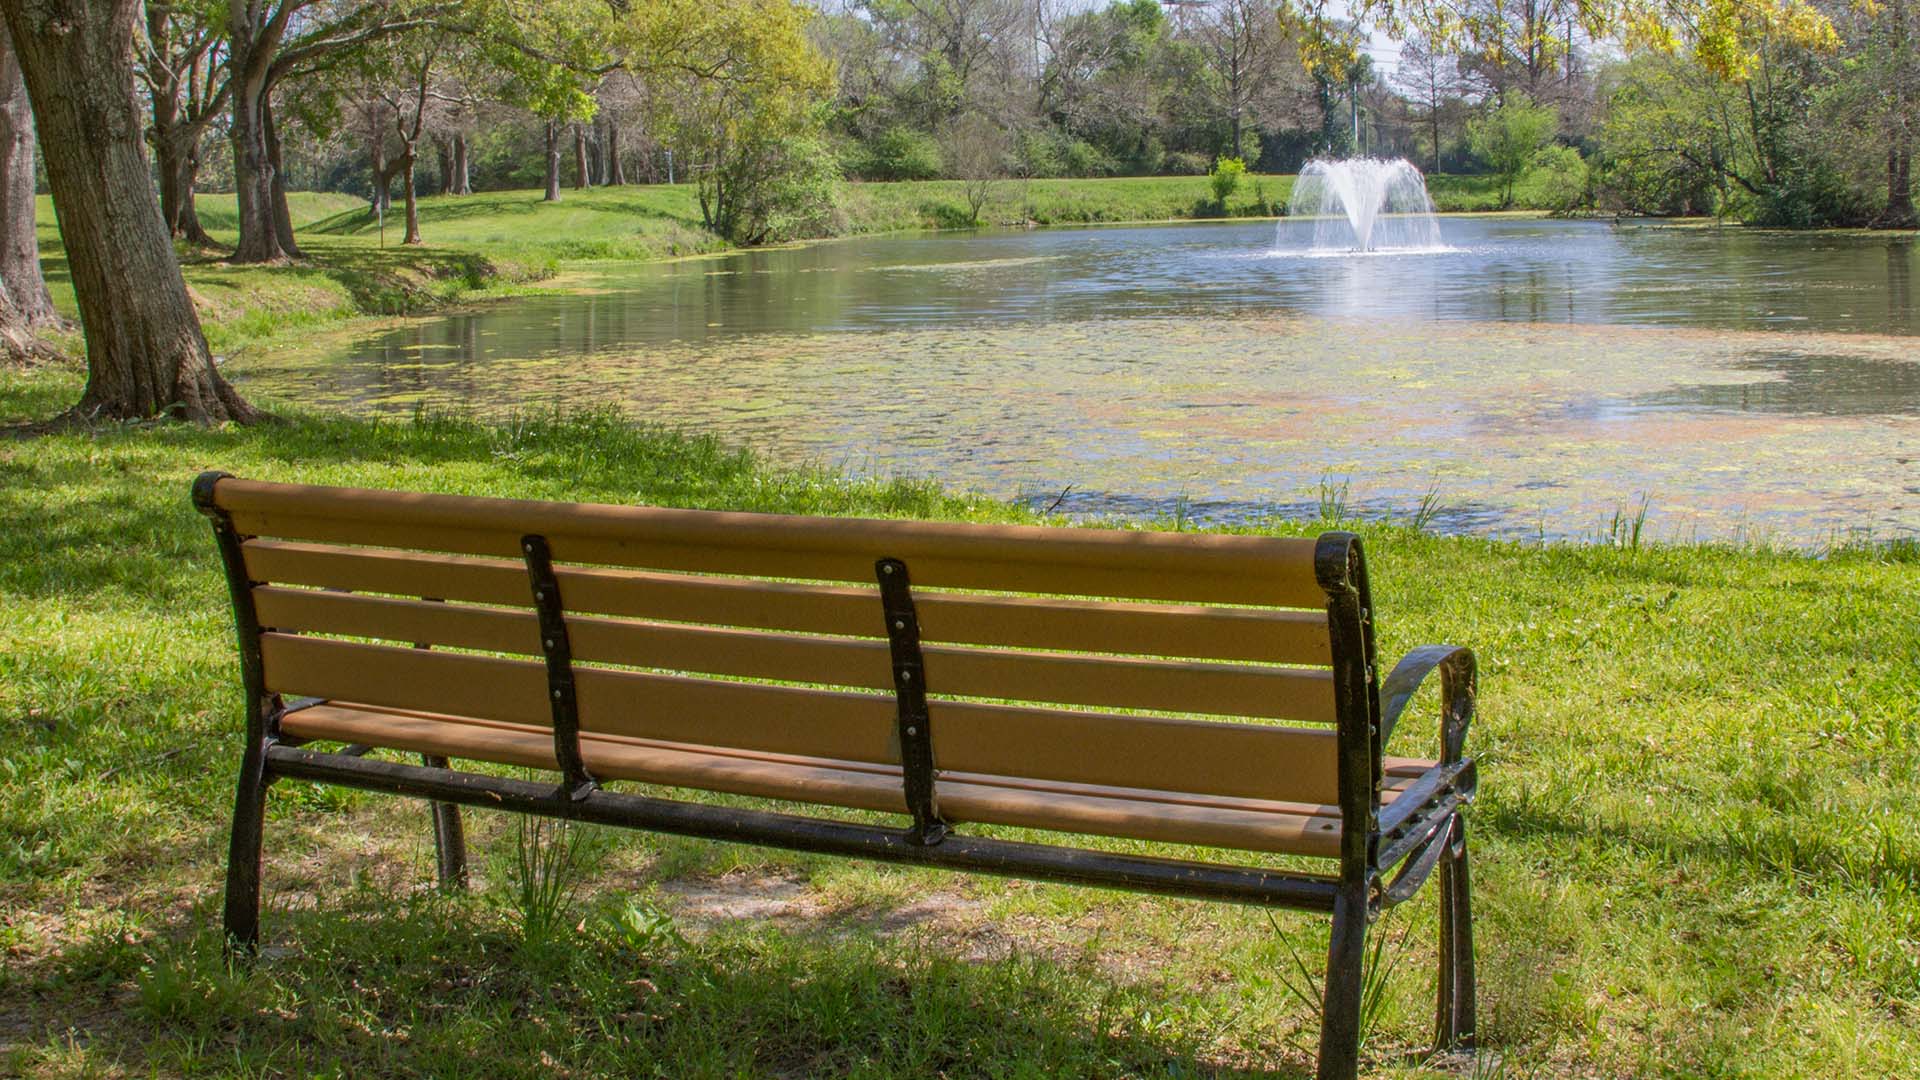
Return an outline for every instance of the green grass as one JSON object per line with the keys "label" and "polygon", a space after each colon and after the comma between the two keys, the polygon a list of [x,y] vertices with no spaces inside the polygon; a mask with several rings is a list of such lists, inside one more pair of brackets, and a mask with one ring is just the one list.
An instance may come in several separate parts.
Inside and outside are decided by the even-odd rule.
{"label": "green grass", "polygon": [[[981,222],[990,225],[1018,224],[1065,225],[1273,215],[1279,213],[1291,191],[1292,176],[1248,175],[1223,211],[1213,200],[1207,176],[1076,179],[1005,180],[993,183],[981,212]],[[967,227],[970,223],[963,184],[957,180],[848,184],[845,213],[852,232],[920,228]]]}
{"label": "green grass", "polygon": [[[1029,521],[1026,511],[921,484],[773,469],[711,440],[625,425],[607,414],[483,425],[441,417],[387,423],[294,413],[287,423],[250,429],[112,428],[0,441],[0,1003],[0,1075],[818,1076],[1305,1076],[1317,1018],[1284,988],[1292,951],[1316,957],[1326,938],[1318,920],[1225,906],[977,879],[632,834],[589,836],[580,899],[559,941],[526,938],[515,908],[513,827],[472,813],[481,884],[467,897],[434,892],[426,809],[396,800],[283,781],[270,793],[267,952],[252,968],[228,967],[213,934],[239,730],[231,622],[209,534],[185,497],[191,475],[215,466],[247,476],[444,491],[822,513]],[[1511,1077],[1889,1077],[1920,1058],[1920,687],[1920,571],[1911,548],[1848,549],[1822,556],[1723,547],[1532,546],[1425,535],[1405,526],[1367,523],[1384,655],[1430,640],[1472,645],[1483,662],[1482,709],[1469,743],[1484,767],[1474,838],[1483,1041]],[[1409,1075],[1427,1025],[1434,959],[1431,895],[1380,924],[1400,948],[1369,1057],[1381,1075]],[[0,372],[0,418],[49,416],[78,393],[72,372]],[[702,891],[744,903],[784,897],[769,917],[703,918]],[[1421,753],[1433,742],[1430,701],[1396,733],[1394,750]]]}

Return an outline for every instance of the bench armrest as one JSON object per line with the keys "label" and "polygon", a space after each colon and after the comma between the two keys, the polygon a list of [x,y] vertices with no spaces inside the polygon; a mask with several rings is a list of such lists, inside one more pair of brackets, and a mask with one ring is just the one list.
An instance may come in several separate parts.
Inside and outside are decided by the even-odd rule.
{"label": "bench armrest", "polygon": [[1432,672],[1441,673],[1441,748],[1438,762],[1383,809],[1379,815],[1375,867],[1383,872],[1406,860],[1407,866],[1384,888],[1383,902],[1390,905],[1411,897],[1435,867],[1449,843],[1445,832],[1457,811],[1472,799],[1478,782],[1473,761],[1464,759],[1464,741],[1474,713],[1477,676],[1475,655],[1465,647],[1434,645],[1416,648],[1404,656],[1382,684],[1381,746],[1385,745],[1404,710]]}
{"label": "bench armrest", "polygon": [[1430,674],[1437,669],[1441,675],[1442,721],[1440,762],[1447,763],[1459,761],[1463,754],[1465,736],[1474,714],[1477,674],[1475,657],[1470,649],[1458,646],[1428,645],[1413,649],[1399,661],[1381,686],[1382,713],[1380,727],[1380,746],[1385,747],[1402,713]]}

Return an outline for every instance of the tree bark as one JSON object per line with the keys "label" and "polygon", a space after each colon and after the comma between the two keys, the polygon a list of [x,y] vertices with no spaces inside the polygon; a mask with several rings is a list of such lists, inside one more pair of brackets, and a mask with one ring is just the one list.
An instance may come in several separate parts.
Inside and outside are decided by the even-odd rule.
{"label": "tree bark", "polygon": [[1888,201],[1882,223],[1888,228],[1913,228],[1916,221],[1916,212],[1912,197],[1911,174],[1911,150],[1904,147],[1889,147],[1887,163]]}
{"label": "tree bark", "polygon": [[262,109],[270,172],[269,188],[273,220],[277,241],[282,251],[292,258],[304,258],[304,252],[298,247],[291,220],[282,154],[282,149],[271,104],[271,90],[263,98]]}
{"label": "tree bark", "polygon": [[420,232],[415,185],[416,154],[413,147],[410,143],[402,157],[403,192],[405,216],[405,234],[403,245],[419,245],[423,243]]}
{"label": "tree bark", "polygon": [[589,168],[587,142],[584,124],[576,122],[573,126],[574,144],[574,155],[576,170],[575,189],[587,189],[591,183],[591,176]]}
{"label": "tree bark", "polygon": [[169,235],[199,247],[218,247],[197,217],[195,189],[200,168],[199,129],[184,125],[163,129],[156,123],[153,142],[163,218],[168,227]]}
{"label": "tree bark", "polygon": [[272,168],[263,113],[269,87],[265,62],[254,55],[251,28],[243,17],[230,26],[229,63],[233,82],[230,130],[238,207],[239,240],[232,261],[239,263],[283,262],[289,255],[281,246],[274,221]]}
{"label": "tree bark", "polygon": [[545,133],[545,145],[546,161],[544,201],[560,202],[560,145],[559,141],[560,125],[555,120],[546,122]]}
{"label": "tree bark", "polygon": [[27,90],[9,35],[0,27],[0,357],[17,360],[48,354],[52,351],[37,339],[35,331],[59,326],[62,321],[53,306],[39,260],[36,224],[35,127]]}
{"label": "tree bark", "polygon": [[452,164],[452,157],[448,139],[437,137],[433,139],[438,179],[435,193],[443,196],[453,194]]}
{"label": "tree bark", "polygon": [[369,148],[369,163],[372,180],[371,211],[376,214],[383,214],[391,209],[389,185],[392,175],[386,156],[386,134],[384,119],[377,110],[373,110],[372,115]]}
{"label": "tree bark", "polygon": [[607,159],[607,184],[611,186],[625,185],[627,181],[620,153],[618,123],[610,116],[606,124],[605,152]]}
{"label": "tree bark", "polygon": [[135,100],[131,42],[141,0],[0,0],[43,137],[47,171],[87,343],[89,381],[74,412],[83,418],[133,419],[167,415],[207,422],[255,419],[258,414],[227,384],[214,367],[162,219],[143,151],[143,121]]}
{"label": "tree bark", "polygon": [[463,133],[456,133],[453,144],[455,183],[453,194],[460,195],[468,195],[472,193],[470,180],[468,146]]}

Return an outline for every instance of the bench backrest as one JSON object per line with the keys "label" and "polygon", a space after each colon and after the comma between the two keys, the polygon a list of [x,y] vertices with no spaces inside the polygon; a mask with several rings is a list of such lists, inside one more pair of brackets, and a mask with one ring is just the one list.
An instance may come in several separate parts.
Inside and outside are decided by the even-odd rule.
{"label": "bench backrest", "polygon": [[940,770],[1354,807],[1377,797],[1380,749],[1364,735],[1377,708],[1359,548],[1345,533],[1310,539],[844,519],[554,503],[263,483],[228,477],[204,484],[203,506],[226,516],[238,537],[255,614],[265,691],[527,724],[550,723],[549,683],[521,540],[542,535],[551,549],[576,666],[579,724],[585,731],[866,762],[898,763],[895,686],[874,564],[883,557],[906,563],[920,620],[937,764]]}

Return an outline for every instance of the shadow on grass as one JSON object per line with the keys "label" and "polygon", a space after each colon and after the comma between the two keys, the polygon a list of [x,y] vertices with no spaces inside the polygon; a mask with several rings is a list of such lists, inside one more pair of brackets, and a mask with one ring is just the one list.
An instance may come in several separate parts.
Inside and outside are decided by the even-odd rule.
{"label": "shadow on grass", "polygon": [[1569,810],[1540,806],[1527,801],[1503,803],[1487,800],[1475,812],[1481,828],[1500,836],[1503,842],[1518,844],[1530,840],[1553,839],[1591,843],[1612,853],[1631,852],[1650,862],[1678,865],[1706,862],[1764,875],[1786,874],[1803,883],[1861,884],[1910,892],[1920,890],[1920,853],[1909,838],[1880,828],[1837,829],[1800,813],[1772,812],[1752,803],[1736,805],[1710,819],[1694,814],[1695,832],[1678,825],[1653,826],[1582,818]]}
{"label": "shadow on grass", "polygon": [[[365,887],[327,900],[327,911],[273,912],[265,952],[249,965],[226,961],[208,908],[175,916],[142,940],[105,933],[55,954],[0,992],[24,1035],[12,1066],[33,1066],[32,1054],[74,1053],[138,1073],[248,1075],[296,1061],[304,1071],[343,1075],[520,1076],[1006,1076],[1305,1077],[1303,1062],[1282,1062],[1275,1073],[1223,1062],[1205,1033],[1223,1026],[1203,1002],[1155,988],[1116,984],[1094,964],[1067,966],[1027,954],[979,963],[956,958],[931,942],[793,932],[738,921],[692,940],[661,914],[638,936],[614,917],[631,899],[609,896],[560,938],[529,944],[489,898],[390,894]],[[1265,1033],[1235,1032],[1250,1045],[1225,1049],[1235,1059],[1270,1056]]]}

